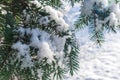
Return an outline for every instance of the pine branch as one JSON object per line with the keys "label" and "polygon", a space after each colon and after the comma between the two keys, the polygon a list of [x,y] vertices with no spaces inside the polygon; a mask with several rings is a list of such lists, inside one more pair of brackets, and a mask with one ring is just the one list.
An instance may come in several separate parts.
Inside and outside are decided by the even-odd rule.
{"label": "pine branch", "polygon": [[[72,75],[77,71],[79,70],[79,63],[78,58],[79,50],[76,44],[75,42],[74,44],[74,40],[70,38],[69,38],[66,40],[65,50],[64,49],[65,54],[65,58],[68,58],[67,63],[67,65],[69,69],[70,74]],[[66,49],[67,48],[69,47],[67,46],[71,46],[71,50],[69,54],[68,51],[65,51],[69,49]]]}
{"label": "pine branch", "polygon": [[51,0],[50,4],[54,7],[56,7],[54,6],[60,7],[62,3],[61,2],[60,0]]}
{"label": "pine branch", "polygon": [[53,75],[54,73],[53,79],[58,80],[63,80],[63,75],[64,77],[65,70],[58,65],[58,60],[56,58],[56,62],[53,62],[53,71],[54,69]]}
{"label": "pine branch", "polygon": [[[2,69],[6,63],[6,62],[9,58],[11,55],[11,48],[9,46],[5,47],[3,46],[5,45],[1,46],[0,45],[1,50],[0,48],[0,52],[4,52],[3,51],[6,53],[0,53],[3,54],[5,56],[2,63],[0,65],[0,70],[2,70]],[[2,54],[1,56],[3,57]],[[8,51],[9,51],[9,52],[8,53]]]}
{"label": "pine branch", "polygon": [[4,48],[4,45],[0,47],[0,54],[1,52],[0,56],[2,57],[2,60],[0,64],[0,80],[6,79],[4,80],[9,80],[14,72],[14,69],[16,65],[11,62],[13,61],[11,61],[13,58],[14,51],[11,51],[11,47],[9,46],[5,46]]}
{"label": "pine branch", "polygon": [[88,26],[89,18],[90,17],[80,16],[76,22],[75,20],[75,24],[74,24],[77,30],[78,29],[82,29],[86,27],[87,24]]}
{"label": "pine branch", "polygon": [[61,0],[41,0],[41,4],[44,4],[44,6],[47,5],[51,6],[55,8],[57,8],[61,7],[62,3],[61,4]]}
{"label": "pine branch", "polygon": [[91,31],[93,35],[91,38],[91,40],[95,41],[95,42],[101,46],[101,44],[104,40],[103,34],[103,30],[102,29],[96,30],[98,27],[97,28],[98,25],[96,23],[96,19],[97,17],[95,13],[94,14],[93,25],[94,23],[93,27],[90,27]]}
{"label": "pine branch", "polygon": [[1,39],[3,38],[3,31],[5,24],[5,16],[1,14],[0,15],[0,41],[1,43]]}

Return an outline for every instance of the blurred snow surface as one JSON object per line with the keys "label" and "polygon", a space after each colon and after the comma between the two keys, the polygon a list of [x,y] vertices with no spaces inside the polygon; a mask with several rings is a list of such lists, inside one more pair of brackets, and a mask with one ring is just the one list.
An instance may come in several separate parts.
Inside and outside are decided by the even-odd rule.
{"label": "blurred snow surface", "polygon": [[[80,68],[79,72],[75,75],[71,77],[69,76],[71,75],[66,75],[64,80],[120,80],[120,32],[116,33],[118,34],[110,33],[105,35],[105,44],[104,42],[101,48],[100,46],[100,48],[96,46],[93,42],[89,40],[89,36],[88,29],[86,28],[81,30],[80,30],[76,32],[76,37],[80,45],[80,53],[79,58],[80,64]],[[69,24],[71,24],[73,27],[73,21],[74,21],[78,18],[79,14],[79,4],[76,4],[76,6],[70,9],[66,14],[67,19]]]}

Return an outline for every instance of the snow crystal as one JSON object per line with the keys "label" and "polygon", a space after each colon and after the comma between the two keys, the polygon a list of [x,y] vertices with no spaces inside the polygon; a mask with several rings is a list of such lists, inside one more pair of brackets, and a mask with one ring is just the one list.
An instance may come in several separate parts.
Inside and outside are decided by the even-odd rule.
{"label": "snow crystal", "polygon": [[120,14],[119,16],[120,12],[120,3],[116,3],[118,4],[114,4],[110,6],[111,13],[109,17],[110,17],[111,21],[110,19],[111,22],[110,25],[114,24],[116,26],[120,25],[119,21],[120,23]]}
{"label": "snow crystal", "polygon": [[[32,67],[33,65],[31,58],[29,54],[29,46],[25,44],[23,44],[19,41],[15,43],[12,45],[12,47],[13,49],[18,50],[17,59],[20,61],[22,61],[21,68]],[[22,57],[23,57],[23,58],[22,59]]]}
{"label": "snow crystal", "polygon": [[23,15],[26,16],[27,14],[26,9],[23,10]]}
{"label": "snow crystal", "polygon": [[109,21],[110,20],[109,24],[110,26],[117,25],[117,19],[115,14],[114,13],[110,13],[109,19],[110,17]]}
{"label": "snow crystal", "polygon": [[50,21],[48,17],[49,16],[43,16],[45,17],[41,17],[38,21],[41,25],[48,25],[48,24]]}
{"label": "snow crystal", "polygon": [[31,18],[30,14],[27,13],[26,9],[24,9],[22,13],[23,13],[24,19],[25,17],[24,23],[28,24],[30,20],[30,16]]}
{"label": "snow crystal", "polygon": [[65,22],[62,18],[58,18],[60,19],[56,22],[62,25],[56,27],[58,28],[55,28],[59,31],[67,31],[69,29],[69,25],[65,23]]}
{"label": "snow crystal", "polygon": [[7,13],[7,11],[2,9],[1,12],[1,14],[6,15]]}
{"label": "snow crystal", "polygon": [[22,63],[21,67],[22,69],[28,67],[32,67],[33,65],[32,59],[31,59],[30,55],[26,54],[22,60],[21,58]]}
{"label": "snow crystal", "polygon": [[25,31],[27,35],[31,34],[31,29],[30,28],[26,28]]}
{"label": "snow crystal", "polygon": [[47,62],[50,63],[55,60],[54,59],[53,56],[54,58],[54,53],[53,52],[50,48],[49,44],[46,42],[41,42],[39,47],[38,56],[40,60],[41,60],[46,57],[48,59]]}
{"label": "snow crystal", "polygon": [[[33,65],[34,64],[30,61],[32,60],[29,54],[29,46],[31,46],[38,49],[38,53],[37,56],[39,59],[40,60],[41,60],[46,57],[48,59],[48,63],[52,63],[50,62],[54,61],[54,60],[53,56],[54,58],[54,53],[52,49],[51,50],[50,39],[49,41],[50,37],[49,39],[50,36],[47,32],[39,30],[38,28],[32,29],[28,28],[24,28],[20,27],[17,31],[17,32],[21,33],[22,37],[23,35],[24,37],[25,31],[27,35],[31,35],[30,39],[30,43],[28,45],[24,44],[23,44],[19,41],[13,44],[12,47],[13,49],[18,50],[18,54],[17,57],[21,62],[22,60],[22,64],[21,66],[22,68],[27,67],[29,67]],[[21,59],[22,55],[24,58]]]}
{"label": "snow crystal", "polygon": [[111,13],[112,12],[114,12],[117,16],[118,17],[120,18],[120,14],[119,16],[120,12],[120,3],[116,3],[118,4],[114,4],[110,6]]}
{"label": "snow crystal", "polygon": [[70,53],[71,51],[71,46],[69,44],[68,49],[68,51],[66,52]]}
{"label": "snow crystal", "polygon": [[54,59],[53,60],[54,53],[51,49],[49,43],[45,41],[49,40],[49,34],[43,31],[40,31],[38,28],[32,29],[30,31],[29,27],[27,30],[26,28],[28,35],[30,32],[31,35],[30,42],[31,40],[30,45],[31,46],[38,49],[38,54],[37,55],[39,56],[36,56],[40,59],[38,60],[41,60],[46,57],[47,59],[48,57],[48,63],[51,63]]}
{"label": "snow crystal", "polygon": [[58,62],[58,66],[62,67],[60,68],[65,68],[65,64],[64,63],[65,59],[64,56],[64,52],[62,51],[60,52],[56,52],[55,55],[56,59],[57,57]]}
{"label": "snow crystal", "polygon": [[30,20],[30,15],[28,13],[26,16],[26,20],[25,20],[27,24]]}
{"label": "snow crystal", "polygon": [[59,11],[57,11],[58,15],[58,17],[62,17],[63,18],[64,17],[63,13],[62,13]]}
{"label": "snow crystal", "polygon": [[32,35],[30,40],[31,40],[30,46],[37,48],[38,48],[40,44],[39,45],[40,41],[38,37],[40,32],[39,31],[37,27],[36,29],[32,29],[31,31]]}
{"label": "snow crystal", "polygon": [[56,10],[49,6],[47,6],[45,7],[46,13],[47,11],[50,15],[50,19],[51,18],[56,21],[56,23],[60,25],[60,26],[57,27],[57,30],[60,31],[64,31],[68,30],[69,25],[68,27],[68,25],[63,18],[63,14],[59,11]]}
{"label": "snow crystal", "polygon": [[64,46],[66,41],[66,39],[67,38],[63,37],[54,36],[53,39],[53,44],[56,48],[56,52],[57,50],[59,52],[64,50]]}
{"label": "snow crystal", "polygon": [[19,41],[15,43],[12,45],[12,48],[18,50],[21,54],[23,57],[25,54],[26,53],[29,51],[29,46],[25,44],[23,44]]}
{"label": "snow crystal", "polygon": [[18,30],[16,30],[19,34],[20,32],[20,36],[23,37],[24,37],[25,31],[26,30],[22,27],[19,27]]}
{"label": "snow crystal", "polygon": [[96,25],[96,31],[97,31],[101,30],[102,26],[102,21],[101,21],[97,19],[96,18],[96,23],[97,27]]}
{"label": "snow crystal", "polygon": [[35,1],[31,1],[29,2],[37,6],[38,8],[41,7],[41,3],[37,0],[33,0]]}
{"label": "snow crystal", "polygon": [[48,32],[42,31],[40,32],[41,38],[40,36],[41,41],[49,41],[50,37],[50,34],[46,33]]}
{"label": "snow crystal", "polygon": [[39,48],[41,40],[42,41],[48,41],[50,36],[49,34],[44,31],[41,31],[37,28],[33,29],[31,29],[31,32],[28,28],[27,31],[28,29],[27,33],[30,33],[32,35],[30,39],[31,43],[30,42],[30,46],[37,48]]}

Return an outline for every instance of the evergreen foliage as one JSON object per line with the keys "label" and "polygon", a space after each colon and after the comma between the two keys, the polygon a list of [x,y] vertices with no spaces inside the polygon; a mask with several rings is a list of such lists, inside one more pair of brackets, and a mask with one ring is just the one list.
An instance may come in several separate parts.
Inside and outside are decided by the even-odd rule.
{"label": "evergreen foliage", "polygon": [[[32,63],[34,63],[34,66],[30,67],[25,67],[21,68],[21,65],[25,62],[22,62],[22,58],[24,60],[26,56],[25,55],[21,56],[21,60],[17,59],[16,57],[18,56],[19,52],[19,51],[12,48],[12,45],[18,41],[21,41],[23,45],[27,44],[26,45],[30,43],[31,34],[27,34],[27,30],[23,36],[21,36],[22,32],[20,31],[16,31],[20,28],[24,29],[28,29],[29,28],[31,30],[36,28],[40,30],[44,31],[50,34],[50,36],[51,40],[54,35],[58,35],[59,37],[63,37],[69,35],[69,31],[59,31],[54,27],[58,26],[58,25],[54,19],[51,19],[50,22],[48,21],[47,25],[43,23],[44,24],[40,23],[40,25],[38,21],[41,17],[45,17],[50,15],[49,13],[45,11],[42,7],[47,6],[47,5],[52,6],[55,8],[56,8],[60,7],[62,3],[61,4],[60,0],[47,0],[49,1],[41,0],[39,2],[36,0],[35,1],[37,2],[29,2],[33,0],[11,0],[5,1],[7,0],[1,0],[0,3],[1,7],[0,22],[0,37],[1,41],[0,46],[0,80],[12,80],[16,77],[21,80],[39,80],[37,79],[44,80],[49,80],[54,79],[58,80],[59,79],[63,79],[63,78],[65,71],[59,64],[58,58],[54,57],[55,61],[52,61],[52,63],[48,63],[48,61],[49,61],[47,57],[45,57],[41,60],[38,59],[37,55],[38,49],[34,47],[30,47],[30,57],[32,57]],[[66,55],[70,57],[71,58],[69,58],[72,63],[71,64],[68,60],[68,67],[70,64],[70,72],[72,76],[76,65],[74,65],[73,61],[76,62],[78,62],[76,57],[75,56],[76,61],[75,61],[71,59],[73,59],[71,56],[73,54],[75,54],[73,49],[73,51],[71,51],[70,55]],[[5,11],[7,12],[4,14],[2,13],[2,8]],[[44,19],[49,19],[50,17],[46,18]],[[69,42],[68,46],[70,44]],[[40,71],[40,72],[37,71],[41,70]],[[74,55],[76,56],[78,55]],[[73,1],[72,2],[73,4]],[[30,19],[27,19],[28,18]]]}
{"label": "evergreen foliage", "polygon": [[[90,1],[92,0],[88,1],[86,0],[82,3],[84,4],[80,7],[82,7],[80,11],[81,11],[80,17],[78,19],[75,24],[76,26],[76,28],[85,28],[83,27],[88,26],[89,32],[90,32],[91,40],[95,41],[97,44],[101,45],[104,41],[104,32],[107,31],[109,32],[112,31],[116,33],[116,27],[119,27],[119,25],[114,25],[118,23],[112,24],[115,22],[113,21],[112,23],[113,16],[112,18],[111,14],[112,12],[111,7],[113,6],[108,7],[107,5],[107,7],[103,6],[108,4],[110,3],[105,3],[105,1],[110,1],[110,0],[100,1],[94,1],[96,0]],[[87,7],[86,6],[90,4],[87,4],[87,2],[91,4],[93,4],[89,7],[88,9],[88,13],[84,10],[86,7],[86,11],[87,9]],[[119,4],[119,0],[113,1],[111,0],[113,3],[116,2],[114,3]],[[111,15],[111,19],[111,23],[110,20],[107,20],[107,17],[108,19]],[[89,9],[89,8],[91,9],[91,13]],[[116,12],[115,14],[117,14]]]}
{"label": "evergreen foliage", "polygon": [[[78,45],[76,42],[74,32],[69,28],[67,23],[63,20],[64,15],[59,11],[59,8],[61,8],[62,4],[61,0],[1,0],[0,3],[0,80],[13,80],[16,78],[19,80],[61,80],[63,79],[65,74],[68,73],[73,76],[75,72],[79,71],[79,62],[78,57],[80,52],[79,49]],[[84,14],[82,14],[82,10],[79,18],[76,22],[75,27],[76,25],[76,29],[85,27],[85,25],[89,25],[89,29],[92,34],[92,35],[91,39],[101,45],[101,44],[104,40],[104,30],[111,30],[115,32],[116,32],[115,27],[117,26],[113,25],[110,25],[111,21],[109,20],[108,20],[104,23],[99,25],[103,26],[98,29],[98,20],[104,20],[108,17],[109,17],[111,13],[110,9],[105,9],[100,2],[98,5],[95,1],[94,3],[90,15]],[[74,6],[76,2],[81,2],[82,7],[84,7],[84,3],[88,0],[68,0],[66,1],[70,2],[72,6]]]}

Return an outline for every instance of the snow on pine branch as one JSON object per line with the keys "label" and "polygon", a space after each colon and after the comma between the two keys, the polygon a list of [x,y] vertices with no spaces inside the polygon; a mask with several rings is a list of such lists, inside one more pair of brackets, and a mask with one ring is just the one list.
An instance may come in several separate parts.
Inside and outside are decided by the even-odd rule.
{"label": "snow on pine branch", "polygon": [[45,6],[45,8],[46,12],[50,14],[50,18],[56,21],[56,23],[60,26],[57,26],[56,30],[57,28],[57,30],[62,32],[63,31],[67,31],[69,29],[69,25],[67,24],[63,18],[64,15],[62,15],[64,14],[59,11],[54,9],[50,6]]}
{"label": "snow on pine branch", "polygon": [[[13,30],[18,33],[19,33],[18,38],[19,36],[19,40],[17,42],[13,43],[12,48],[18,51],[17,57],[18,56],[19,56],[18,59],[24,64],[20,65],[24,68],[27,67],[32,67],[26,63],[30,62],[30,64],[34,65],[34,63],[32,61],[32,56],[30,54],[30,49],[31,47],[37,49],[38,49],[37,54],[37,59],[41,60],[40,61],[45,58],[47,58],[47,62],[51,64],[53,60],[54,61],[55,61],[54,58],[55,55],[59,60],[58,61],[60,67],[62,62],[61,60],[62,60],[60,56],[59,55],[63,56],[64,50],[63,52],[64,48],[65,42],[68,37],[66,37],[66,35],[62,37],[60,37],[57,35],[52,35],[48,32],[44,30],[43,30],[37,26],[35,27],[37,28],[33,27],[29,27],[29,25],[25,29],[24,24],[20,24],[16,30]],[[38,0],[32,0],[34,1],[30,1],[30,8],[32,3],[33,4],[36,5],[37,9],[38,8],[42,6],[43,8],[40,10],[45,10],[44,14],[45,13],[49,13],[49,15],[46,15],[44,16],[40,14],[35,18],[37,18],[37,22],[39,22],[40,23],[36,24],[44,27],[48,27],[49,29],[49,22],[50,24],[53,19],[56,22],[57,26],[55,26],[56,30],[59,32],[65,32],[69,29],[69,25],[66,23],[64,19],[63,20],[64,15],[63,13],[57,10],[50,6],[46,6],[43,7],[40,3]],[[27,17],[24,19],[27,24],[32,24],[33,26],[33,24],[29,22],[32,20],[33,20],[31,16],[33,16],[33,14],[29,14],[31,13],[25,9],[23,11],[23,17]],[[29,36],[29,38],[27,38],[29,42],[25,42],[23,38],[26,38],[26,36]],[[21,56],[25,56],[24,57],[22,60]],[[69,34],[68,36],[70,36]]]}
{"label": "snow on pine branch", "polygon": [[[94,16],[94,13],[97,19],[97,21],[95,22],[99,22],[95,24],[98,26],[102,27],[100,26],[106,24],[107,24],[111,27],[115,26],[119,26],[120,24],[120,14],[119,16],[120,12],[120,8],[119,5],[120,7],[120,2],[111,4],[109,1],[110,0],[85,0],[83,3],[81,10],[81,16],[89,17],[94,18],[91,16]],[[97,28],[101,29],[99,27]],[[113,2],[115,2],[114,0]]]}
{"label": "snow on pine branch", "polygon": [[105,30],[116,32],[116,30],[120,25],[120,2],[117,2],[116,4],[115,0],[111,0],[114,2],[112,3],[108,0],[84,0],[80,10],[81,12],[80,17],[76,23],[77,26],[81,27],[81,25],[84,26],[88,25],[86,26],[90,27],[89,30],[92,35],[89,36],[91,36],[91,40],[95,41],[97,43],[102,44],[100,43],[104,42],[104,34],[103,34]]}
{"label": "snow on pine branch", "polygon": [[[17,58],[23,62],[23,64],[21,66],[25,68],[26,67],[32,67],[29,65],[28,66],[28,62],[30,62],[29,64],[32,64],[33,67],[32,61],[30,60],[32,59],[30,55],[29,48],[32,47],[38,49],[37,53],[37,57],[40,61],[44,58],[46,57],[48,60],[47,59],[48,63],[52,63],[53,60],[54,62],[54,56],[58,57],[59,59],[59,55],[62,53],[61,57],[63,54],[64,56],[63,51],[65,43],[67,37],[61,37],[55,36],[51,37],[53,38],[51,41],[50,37],[50,33],[49,35],[48,33],[37,28],[33,29],[20,27],[17,29],[19,30],[15,30],[19,33],[20,33],[21,38],[26,36],[25,35],[25,34],[27,35],[31,35],[29,44],[24,44],[20,41],[17,42],[12,45],[12,48],[18,51]],[[24,56],[23,60],[22,58],[21,60],[21,56]],[[62,61],[58,62],[61,63],[62,63]],[[26,62],[26,66],[25,64]],[[60,65],[61,67],[61,64]]]}
{"label": "snow on pine branch", "polygon": [[[64,15],[61,11],[57,10],[54,8],[48,5],[44,6],[39,2],[41,1],[36,0],[30,1],[30,5],[31,7],[33,3],[35,6],[36,4],[37,8],[41,8],[41,10],[46,10],[44,11],[50,15],[44,16],[38,15],[40,16],[40,20],[39,18],[38,21],[40,24],[40,25],[44,25],[47,26],[48,24],[48,22],[49,24],[51,20],[55,20],[55,22],[56,22],[58,26],[56,26],[56,30],[62,32],[64,32],[68,30],[69,28],[69,26],[64,19]],[[27,24],[31,16],[29,14],[25,14],[27,13],[25,9],[23,12],[23,13],[26,18],[26,20]]]}
{"label": "snow on pine branch", "polygon": [[[27,35],[31,35],[30,42],[27,46],[27,43],[25,46],[25,43],[23,46],[21,42],[18,42],[14,43],[12,48],[15,49],[16,49],[22,54],[24,54],[25,50],[26,50],[26,45],[27,47],[28,49],[30,46],[36,48],[38,48],[39,50],[39,54],[40,52],[40,50],[42,47],[41,48],[42,45],[41,46],[42,42],[44,43],[45,41],[44,42],[45,38],[45,37],[49,37],[49,35],[45,35],[44,36],[45,32],[44,33],[37,28],[35,29],[26,28],[26,29],[21,27],[17,30],[15,30],[21,34],[20,36],[24,37],[24,34],[27,33]],[[42,36],[43,40],[40,41],[39,36]],[[48,47],[48,45],[44,46],[44,45],[43,43],[43,48],[44,47],[46,47],[44,48]],[[25,47],[23,47],[24,45]],[[44,51],[43,49],[42,51]],[[43,34],[42,35],[42,33],[43,33]],[[45,49],[45,51],[46,51],[46,50]]]}
{"label": "snow on pine branch", "polygon": [[119,16],[120,12],[120,8],[119,5],[120,7],[120,2],[118,3],[114,3],[114,4],[110,6],[110,14],[106,19],[105,17],[105,22],[108,22],[109,20],[109,26],[119,26],[120,24],[120,14]]}
{"label": "snow on pine branch", "polygon": [[[29,7],[32,7],[31,3],[32,4],[36,5],[36,6],[40,12],[37,13],[36,8],[35,10],[35,14],[34,11],[30,8],[30,10],[24,9],[22,13],[23,19],[24,17],[23,22],[20,22],[15,30],[12,30],[16,33],[14,42],[15,41],[12,45],[12,49],[16,50],[19,52],[15,55],[17,56],[16,59],[21,63],[20,65],[21,69],[31,68],[36,67],[36,64],[40,66],[40,63],[44,62],[44,60],[46,60],[45,64],[53,65],[55,68],[60,67],[62,71],[66,66],[65,60],[66,61],[67,61],[67,57],[66,59],[64,58],[65,54],[64,50],[65,46],[66,40],[71,37],[71,34],[69,34],[73,32],[69,31],[69,26],[64,19],[64,14],[61,12],[57,10],[50,6],[43,6],[40,4],[37,3],[40,3],[36,0],[30,2],[30,6]],[[67,52],[69,54],[71,51],[71,46],[69,45]],[[38,71],[37,74],[41,73],[42,75],[38,75],[39,77],[43,76],[43,75],[42,72]],[[61,74],[57,73],[56,72],[57,69],[54,70],[56,71],[52,73],[58,74],[60,75]],[[52,30],[53,33],[49,32]],[[40,69],[42,68],[38,68],[38,66],[37,65],[37,68]],[[43,7],[41,8],[40,8],[41,6]],[[37,59],[37,63],[36,61]],[[54,74],[50,74],[52,75]],[[64,36],[61,36],[62,35]]]}
{"label": "snow on pine branch", "polygon": [[87,16],[91,14],[92,14],[93,7],[96,2],[97,5],[101,4],[103,8],[107,7],[108,5],[108,0],[84,0],[81,11],[81,15],[86,15]]}
{"label": "snow on pine branch", "polygon": [[[32,60],[29,53],[29,45],[23,44],[19,41],[15,43],[12,45],[12,47],[13,49],[18,50],[17,57],[18,61],[22,61],[21,68],[32,67],[33,65]],[[23,57],[23,58],[22,59],[22,57]]]}

